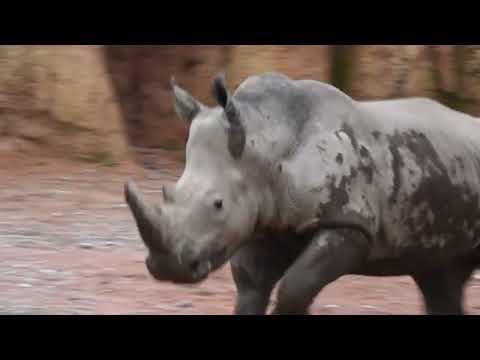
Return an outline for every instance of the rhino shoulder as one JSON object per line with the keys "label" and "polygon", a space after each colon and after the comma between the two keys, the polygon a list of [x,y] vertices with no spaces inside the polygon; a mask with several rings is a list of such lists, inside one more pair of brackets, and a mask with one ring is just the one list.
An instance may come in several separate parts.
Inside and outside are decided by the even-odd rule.
{"label": "rhino shoulder", "polygon": [[307,114],[312,117],[318,111],[328,112],[333,109],[335,112],[354,109],[356,102],[350,97],[337,88],[329,84],[314,80],[294,80],[281,73],[271,72],[248,77],[236,90],[233,97],[240,102],[256,108],[265,109],[273,111],[281,112],[291,118],[303,117]]}

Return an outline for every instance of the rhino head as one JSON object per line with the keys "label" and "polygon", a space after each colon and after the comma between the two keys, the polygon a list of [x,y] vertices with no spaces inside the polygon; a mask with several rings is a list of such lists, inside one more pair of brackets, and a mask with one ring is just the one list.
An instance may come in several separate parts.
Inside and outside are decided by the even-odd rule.
{"label": "rhino head", "polygon": [[242,170],[241,161],[245,146],[245,130],[237,104],[229,95],[225,85],[224,75],[220,74],[214,79],[212,87],[214,96],[219,105],[212,108],[203,104],[177,85],[172,77],[171,84],[176,112],[178,116],[190,124],[189,138],[186,147],[186,161],[183,173],[174,186],[163,185],[163,204],[154,206],[148,204],[133,183],[126,184],[125,191],[126,201],[130,208],[141,236],[149,252],[146,262],[147,269],[156,280],[180,283],[196,283],[205,279],[209,273],[224,265],[235,251],[252,233],[256,222],[256,199],[249,186],[247,174]]}

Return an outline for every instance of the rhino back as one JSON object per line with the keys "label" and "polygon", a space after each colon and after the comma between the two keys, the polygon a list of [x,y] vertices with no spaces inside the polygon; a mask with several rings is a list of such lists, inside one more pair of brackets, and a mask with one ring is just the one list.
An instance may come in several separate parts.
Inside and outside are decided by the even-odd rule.
{"label": "rhino back", "polygon": [[456,254],[477,246],[480,227],[479,195],[480,185],[480,122],[468,115],[454,111],[434,101],[426,99],[414,99],[368,102],[356,102],[332,86],[314,81],[293,81],[281,76],[251,78],[238,91],[236,96],[250,105],[262,115],[249,117],[247,123],[251,139],[257,137],[264,146],[262,151],[279,170],[275,179],[280,208],[277,226],[298,226],[316,219],[359,226],[369,233],[373,241],[372,258],[398,257],[419,250],[438,250],[439,256]]}
{"label": "rhino back", "polygon": [[294,227],[317,220],[327,223],[335,223],[359,226],[369,234],[373,242],[372,258],[398,257],[420,249],[438,250],[440,255],[462,252],[477,245],[480,231],[480,123],[478,119],[450,109],[432,100],[418,98],[400,100],[357,102],[330,85],[310,80],[294,81],[280,74],[265,74],[247,79],[235,93],[235,97],[244,107],[250,150],[266,159],[274,181],[278,217],[273,225],[279,228]]}
{"label": "rhino back", "polygon": [[369,139],[372,157],[381,176],[375,185],[378,192],[379,220],[377,224],[376,234],[379,241],[387,242],[396,253],[405,253],[418,247],[453,255],[467,250],[478,245],[480,225],[480,121],[468,115],[450,109],[434,101],[426,99],[406,99],[380,102],[367,102],[358,104],[359,116],[372,135]]}

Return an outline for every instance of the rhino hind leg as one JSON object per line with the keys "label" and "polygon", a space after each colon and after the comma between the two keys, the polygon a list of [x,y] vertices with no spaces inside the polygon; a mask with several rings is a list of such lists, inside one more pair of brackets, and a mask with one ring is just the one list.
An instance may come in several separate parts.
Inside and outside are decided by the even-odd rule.
{"label": "rhino hind leg", "polygon": [[286,273],[279,287],[277,298],[277,302],[272,315],[307,315],[310,307],[318,293],[326,286],[342,276],[350,273],[362,266],[368,253],[368,240],[361,231],[346,229],[338,229],[319,232]]}
{"label": "rhino hind leg", "polygon": [[251,241],[238,250],[230,262],[232,274],[237,290],[234,312],[235,315],[265,315],[269,304],[271,294],[276,284],[304,247],[286,237],[285,239],[281,238],[258,239],[258,241]]}
{"label": "rhino hind leg", "polygon": [[420,274],[413,275],[413,278],[422,294],[423,298],[425,311],[429,315],[461,315],[465,314],[463,303],[464,299],[465,285],[470,278],[475,268],[476,264],[464,259],[464,260],[444,268],[427,271]]}

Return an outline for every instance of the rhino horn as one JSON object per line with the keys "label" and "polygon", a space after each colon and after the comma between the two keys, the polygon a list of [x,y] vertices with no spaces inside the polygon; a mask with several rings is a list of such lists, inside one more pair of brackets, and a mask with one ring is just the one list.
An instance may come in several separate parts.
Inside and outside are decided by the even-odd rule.
{"label": "rhino horn", "polygon": [[159,281],[168,281],[183,284],[192,284],[203,280],[194,274],[186,265],[181,263],[178,256],[173,252],[163,238],[160,226],[162,219],[160,209],[149,206],[144,200],[134,183],[130,182],[125,185],[125,199],[132,212],[142,239],[149,250],[149,254],[146,261],[147,268],[152,276]]}
{"label": "rhino horn", "polygon": [[137,187],[133,182],[128,182],[125,186],[124,190],[126,203],[127,203],[132,213],[134,218],[142,239],[149,250],[165,253],[169,252],[169,249],[162,236],[160,220],[161,220],[161,212],[160,208],[154,208],[148,204],[146,202]]}

